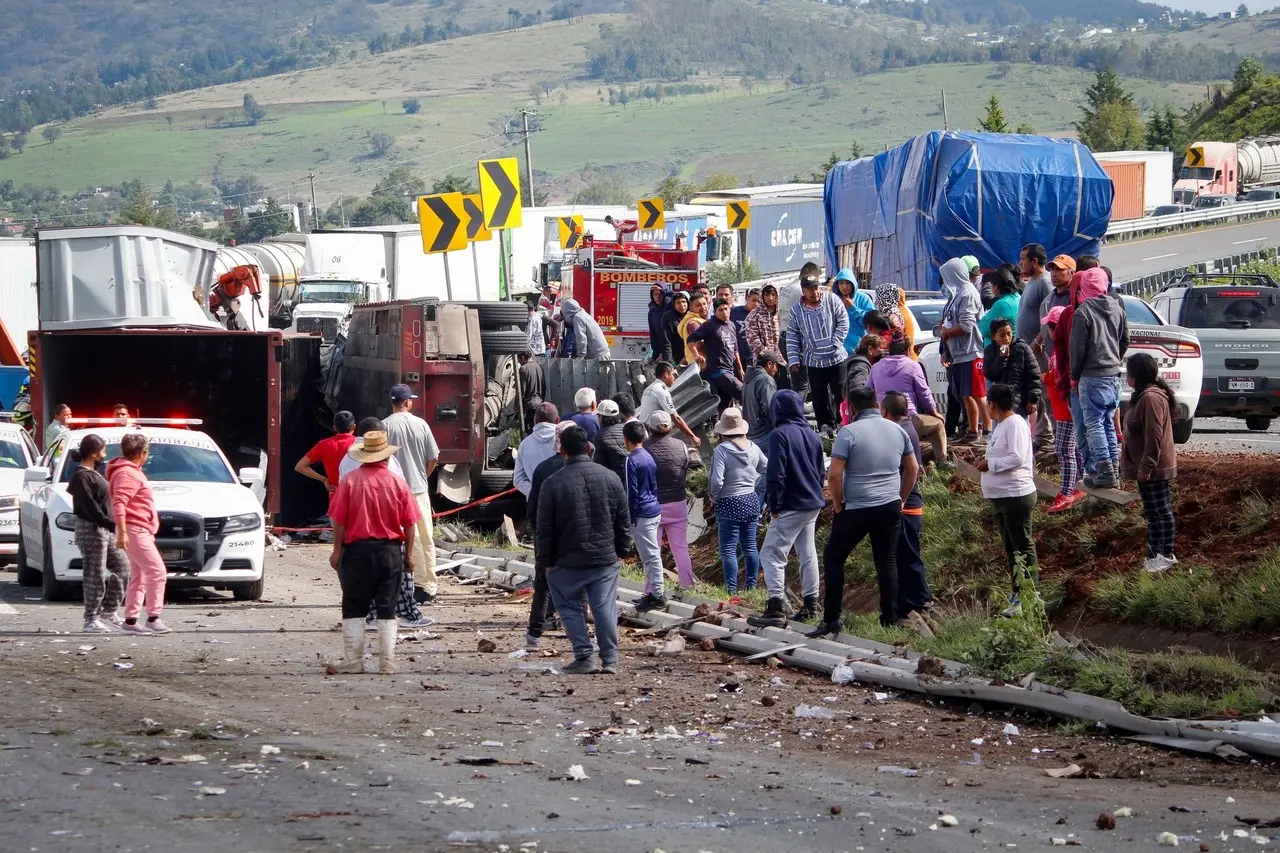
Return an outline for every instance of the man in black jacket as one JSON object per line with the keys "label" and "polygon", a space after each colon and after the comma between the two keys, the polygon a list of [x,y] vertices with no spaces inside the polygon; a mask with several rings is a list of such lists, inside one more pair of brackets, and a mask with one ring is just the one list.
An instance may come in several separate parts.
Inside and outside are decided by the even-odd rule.
{"label": "man in black jacket", "polygon": [[[567,674],[618,673],[617,607],[616,598],[621,559],[630,553],[632,545],[629,505],[621,479],[589,458],[586,433],[579,428],[568,428],[561,436],[561,449],[566,461],[563,469],[546,480],[539,496],[535,546],[535,568],[546,572],[549,588],[574,652],[575,660],[562,670]],[[600,659],[595,659],[581,599],[586,593],[596,628]]]}
{"label": "man in black jacket", "polygon": [[[547,582],[546,571],[537,568],[534,578],[534,588],[525,642],[526,652],[539,650],[541,637],[546,629],[556,627],[553,623],[556,613]],[[565,459],[561,452],[560,439],[565,430],[577,426],[571,421],[563,421],[556,425],[555,454],[539,463],[532,474],[530,490],[527,500],[527,519],[534,530],[536,548],[536,529],[538,506],[543,486],[548,478],[564,467]]]}
{"label": "man in black jacket", "polygon": [[613,471],[621,480],[625,481],[625,469],[628,453],[626,449],[623,434],[624,419],[616,402],[610,398],[601,402],[597,408],[600,424],[600,428],[592,442],[594,446],[593,458],[595,462]]}

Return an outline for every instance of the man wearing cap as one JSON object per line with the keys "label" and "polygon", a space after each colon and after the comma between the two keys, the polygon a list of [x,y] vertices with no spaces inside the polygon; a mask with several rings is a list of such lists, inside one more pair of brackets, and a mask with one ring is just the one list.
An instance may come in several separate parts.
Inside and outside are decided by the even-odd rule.
{"label": "man wearing cap", "polygon": [[700,364],[705,365],[704,374],[720,398],[719,411],[723,412],[728,407],[738,405],[742,394],[742,382],[743,368],[738,349],[738,329],[731,319],[731,303],[723,297],[715,299],[713,316],[700,326],[689,336],[688,343],[696,353]]}
{"label": "man wearing cap", "polygon": [[[590,460],[585,430],[569,427],[560,437],[566,466],[546,480],[537,505],[535,568],[547,572],[547,582],[574,652],[574,661],[562,669],[565,674],[588,674],[600,672],[616,674],[618,667],[617,615],[616,599],[621,560],[630,553],[632,545],[629,507],[625,490],[619,478]],[[595,625],[599,654],[596,660],[581,601],[586,594]]]}
{"label": "man wearing cap", "polygon": [[621,479],[625,481],[628,452],[623,434],[623,421],[618,404],[610,398],[600,402],[596,411],[601,426],[591,442],[594,446],[593,461],[611,470]]}
{"label": "man wearing cap", "polygon": [[838,410],[843,398],[841,368],[847,356],[844,343],[849,331],[849,316],[841,299],[834,292],[820,293],[818,276],[815,274],[801,279],[802,298],[791,309],[787,341],[787,357],[790,373],[797,374],[802,366],[806,368],[815,417],[819,427],[828,432],[834,431],[839,423]]}
{"label": "man wearing cap", "polygon": [[662,411],[668,414],[671,422],[685,434],[694,448],[701,445],[700,439],[677,412],[670,389],[676,380],[676,371],[672,364],[666,361],[655,364],[655,379],[644,389],[636,414],[636,418],[647,425],[654,412]]}
{"label": "man wearing cap", "polygon": [[1041,306],[1041,317],[1042,331],[1032,346],[1039,359],[1043,359],[1042,373],[1053,350],[1053,338],[1043,330],[1043,322],[1049,311],[1056,307],[1069,308],[1072,303],[1070,284],[1077,269],[1077,262],[1070,255],[1059,255],[1054,258],[1047,268],[1051,283],[1051,288]]}
{"label": "man wearing cap", "polygon": [[437,465],[439,450],[429,425],[411,412],[416,395],[408,385],[396,384],[390,390],[392,413],[383,422],[389,440],[399,448],[396,455],[418,508],[417,534],[410,549],[414,564],[415,601],[420,604],[434,604],[438,591],[431,508],[429,496],[429,480]]}
{"label": "man wearing cap", "polygon": [[995,300],[994,291],[989,283],[984,284],[980,263],[975,256],[967,255],[960,258],[968,271],[971,284],[978,288],[984,309],[988,309]]}
{"label": "man wearing cap", "polygon": [[342,591],[344,658],[328,665],[333,673],[363,673],[365,617],[371,601],[376,608],[380,673],[394,675],[396,634],[395,601],[401,575],[414,572],[412,559],[420,511],[405,480],[388,471],[387,461],[400,449],[390,443],[386,432],[370,431],[347,452],[361,467],[341,480],[329,510],[334,536],[330,564],[338,573]]}
{"label": "man wearing cap", "polygon": [[759,443],[772,432],[774,425],[770,407],[777,389],[775,378],[781,363],[781,356],[774,351],[766,350],[761,352],[748,374],[742,390],[743,400],[742,410],[749,427],[748,438]]}
{"label": "man wearing cap", "polygon": [[657,465],[657,485],[660,510],[659,541],[665,535],[677,569],[679,588],[690,589],[695,582],[688,546],[688,532],[687,476],[690,468],[702,466],[700,456],[673,434],[673,420],[667,412],[659,410],[650,414],[646,422],[650,436],[643,444]]}

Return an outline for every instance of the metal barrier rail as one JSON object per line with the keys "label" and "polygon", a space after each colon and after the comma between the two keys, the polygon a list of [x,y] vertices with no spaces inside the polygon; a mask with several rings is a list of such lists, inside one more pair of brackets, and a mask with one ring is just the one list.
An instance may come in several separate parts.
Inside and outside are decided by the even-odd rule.
{"label": "metal barrier rail", "polygon": [[1238,254],[1196,264],[1187,264],[1151,274],[1119,284],[1118,288],[1120,292],[1148,300],[1163,287],[1188,271],[1205,274],[1220,273],[1229,273],[1252,261],[1273,259],[1277,257],[1277,249],[1268,247],[1256,249],[1250,252]]}
{"label": "metal barrier rail", "polygon": [[1226,207],[1201,210],[1193,210],[1182,213],[1111,222],[1106,233],[1106,237],[1125,237],[1157,231],[1172,230],[1206,224],[1261,218],[1280,215],[1280,201],[1237,203]]}

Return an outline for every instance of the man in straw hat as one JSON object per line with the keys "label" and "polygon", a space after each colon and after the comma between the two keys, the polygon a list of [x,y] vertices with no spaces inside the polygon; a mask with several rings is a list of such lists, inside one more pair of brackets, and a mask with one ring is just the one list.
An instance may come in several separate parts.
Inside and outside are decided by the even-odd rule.
{"label": "man in straw hat", "polygon": [[395,601],[402,574],[414,571],[411,557],[419,514],[418,506],[405,480],[387,470],[387,461],[400,449],[390,443],[384,431],[369,431],[347,453],[362,466],[341,480],[330,507],[334,541],[329,564],[338,572],[342,590],[344,658],[328,666],[332,673],[363,673],[364,617],[372,599],[377,610],[380,673],[394,675],[396,634]]}

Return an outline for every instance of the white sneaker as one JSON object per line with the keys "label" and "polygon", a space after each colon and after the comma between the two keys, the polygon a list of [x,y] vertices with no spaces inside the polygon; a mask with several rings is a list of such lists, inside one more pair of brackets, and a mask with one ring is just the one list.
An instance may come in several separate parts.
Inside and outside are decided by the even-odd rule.
{"label": "white sneaker", "polygon": [[103,616],[101,621],[117,628],[119,628],[124,625],[124,620],[117,611]]}
{"label": "white sneaker", "polygon": [[109,633],[113,633],[113,629],[99,620],[96,619],[92,621],[84,623],[82,630],[85,633],[92,633],[96,634]]}
{"label": "white sneaker", "polygon": [[1154,574],[1163,572],[1168,570],[1172,564],[1169,559],[1161,555],[1148,558],[1144,561],[1144,571]]}
{"label": "white sneaker", "polygon": [[1176,555],[1171,555],[1167,556],[1162,557],[1167,563],[1171,567],[1178,564],[1178,560]]}
{"label": "white sneaker", "polygon": [[424,628],[434,624],[436,620],[428,617],[422,617],[416,620],[411,620],[403,618],[398,619],[399,628],[411,629]]}

